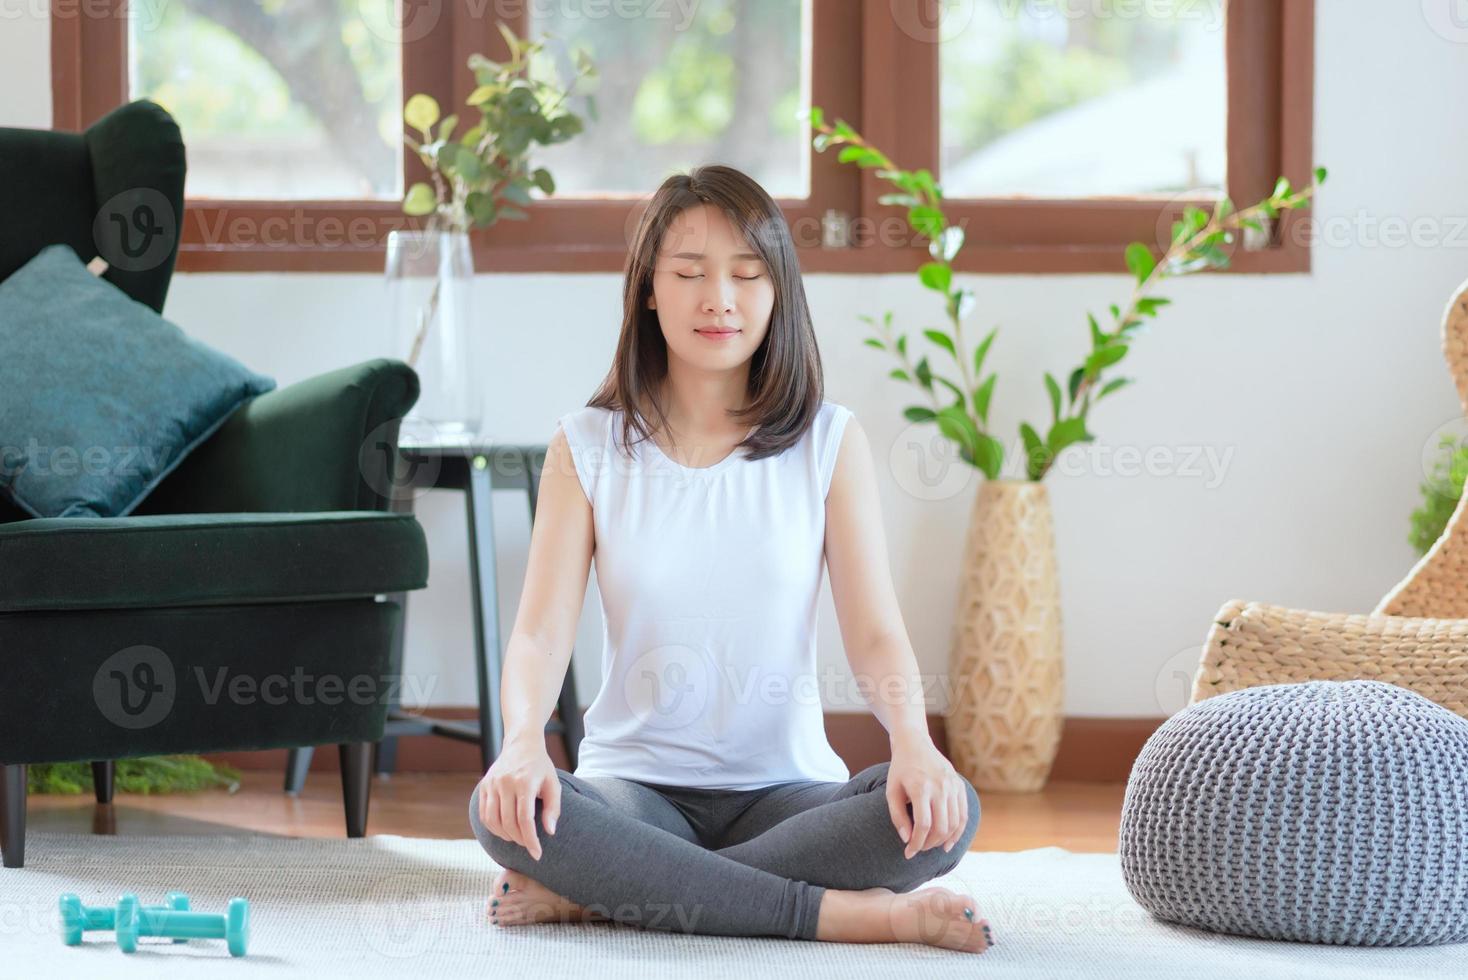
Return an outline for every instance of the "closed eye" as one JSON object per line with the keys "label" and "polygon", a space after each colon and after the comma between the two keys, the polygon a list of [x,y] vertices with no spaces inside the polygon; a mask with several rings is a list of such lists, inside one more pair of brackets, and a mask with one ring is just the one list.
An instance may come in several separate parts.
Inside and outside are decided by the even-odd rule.
{"label": "closed eye", "polygon": [[[754,275],[752,276],[735,276],[734,278],[746,281],[754,281],[763,277],[759,275]],[[703,277],[700,275],[685,275],[680,273],[676,275],[681,279],[690,280]]]}

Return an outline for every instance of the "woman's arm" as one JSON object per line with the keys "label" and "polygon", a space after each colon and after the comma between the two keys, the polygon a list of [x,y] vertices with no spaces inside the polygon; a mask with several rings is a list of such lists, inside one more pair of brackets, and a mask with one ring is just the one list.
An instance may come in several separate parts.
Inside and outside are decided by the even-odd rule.
{"label": "woman's arm", "polygon": [[[941,843],[947,851],[966,829],[968,796],[961,778],[933,742],[928,730],[921,674],[904,625],[891,578],[872,454],[865,431],[853,416],[846,424],[826,502],[825,556],[845,652],[861,688],[869,691],[872,710],[888,731],[893,758],[888,771],[888,801],[895,827],[907,845],[908,856]],[[909,819],[904,804],[913,808]]]}
{"label": "woman's arm", "polygon": [[579,483],[566,435],[558,428],[548,445],[540,482],[524,586],[512,632],[507,644],[501,682],[501,704],[506,739],[529,738],[543,743],[545,725],[558,698],[571,659],[575,636],[585,596],[595,546],[591,506]]}
{"label": "woman's arm", "polygon": [[542,854],[534,823],[534,800],[543,800],[542,823],[546,833],[554,834],[560,808],[560,781],[546,751],[544,729],[569,666],[595,544],[591,507],[580,485],[564,431],[557,430],[548,446],[536,506],[537,517],[532,530],[526,579],[515,623],[507,646],[501,680],[501,702],[506,736],[501,751],[477,787],[480,820],[493,835],[522,844],[536,861]]}
{"label": "woman's arm", "polygon": [[854,417],[847,420],[826,502],[825,556],[846,657],[863,688],[870,688],[874,713],[888,731],[890,740],[930,741],[920,673],[905,627],[891,578],[872,454],[865,431]]}

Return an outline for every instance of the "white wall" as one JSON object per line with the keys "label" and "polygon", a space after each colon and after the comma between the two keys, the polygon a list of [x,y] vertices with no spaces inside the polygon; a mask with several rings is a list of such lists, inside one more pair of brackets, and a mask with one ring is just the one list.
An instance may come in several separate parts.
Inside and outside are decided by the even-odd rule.
{"label": "white wall", "polygon": [[[1328,235],[1309,276],[1194,278],[1168,290],[1175,302],[1126,363],[1140,383],[1095,411],[1101,451],[1051,479],[1062,573],[1069,714],[1105,716],[1157,715],[1182,704],[1177,663],[1194,655],[1220,603],[1234,597],[1329,610],[1366,612],[1414,561],[1404,537],[1422,473],[1422,446],[1461,413],[1439,351],[1438,324],[1447,296],[1468,274],[1468,119],[1468,39],[1433,29],[1419,4],[1335,0],[1318,4],[1316,156],[1333,174],[1314,212]],[[913,463],[900,440],[908,389],[883,379],[888,365],[862,343],[857,314],[890,308],[914,332],[940,313],[911,277],[810,276],[805,279],[825,360],[828,396],[854,409],[876,446],[893,574],[911,639],[926,673],[945,672],[962,535],[976,482],[968,480],[942,500],[919,499]],[[483,371],[498,440],[546,441],[558,415],[582,404],[604,371],[618,328],[617,276],[483,275],[477,300],[492,358]],[[377,275],[178,275],[165,312],[185,329],[287,383],[379,353],[383,289]],[[970,277],[981,298],[973,329],[1003,325],[993,358],[1000,371],[995,413],[1003,433],[1046,411],[1040,372],[1068,370],[1087,343],[1084,313],[1125,297],[1123,276]],[[419,506],[433,555],[432,586],[412,600],[409,669],[431,679],[434,704],[468,704],[473,698],[461,505],[454,495],[434,493]],[[0,126],[49,124],[48,27],[43,17],[10,16],[0,26]],[[512,622],[528,539],[523,507],[514,496],[499,495],[505,628]],[[589,591],[575,662],[584,704],[597,688],[600,624],[594,588]],[[1124,477],[1102,467],[1121,446],[1170,453],[1180,472]],[[822,665],[844,665],[829,591],[822,600]],[[1193,450],[1213,452],[1223,469],[1187,475]]]}

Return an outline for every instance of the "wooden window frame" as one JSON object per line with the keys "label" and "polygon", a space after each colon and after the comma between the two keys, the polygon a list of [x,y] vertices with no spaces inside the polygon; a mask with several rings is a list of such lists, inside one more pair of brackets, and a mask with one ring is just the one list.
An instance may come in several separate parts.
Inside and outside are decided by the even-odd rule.
{"label": "wooden window frame", "polygon": [[[829,119],[844,117],[906,169],[928,168],[939,177],[938,45],[903,31],[892,14],[892,3],[911,3],[934,17],[940,0],[812,0],[811,95]],[[1314,0],[1226,0],[1228,193],[1236,203],[1250,203],[1267,195],[1280,174],[1307,185],[1313,165]],[[382,271],[388,231],[421,226],[394,201],[285,201],[194,199],[187,202],[177,268],[184,271]],[[994,198],[945,200],[949,221],[964,225],[968,242],[953,264],[958,271],[989,273],[1081,273],[1122,271],[1121,251],[1130,240],[1165,245],[1165,230],[1187,204],[1211,205],[1207,198],[1100,197],[1078,199]],[[807,145],[812,193],[805,199],[779,199],[795,237],[804,272],[909,273],[926,259],[926,244],[908,230],[901,209],[876,203],[891,187],[872,172],[837,163],[835,151],[816,153]],[[476,269],[482,272],[621,272],[642,196],[539,199],[528,206],[530,221],[506,222],[472,232]],[[126,0],[52,0],[53,127],[82,130],[128,97]],[[427,6],[438,15],[429,29],[403,44],[403,92],[429,92],[445,105],[462,105],[472,82],[465,61],[472,50],[499,58],[508,54],[494,23],[501,18],[523,36],[530,30],[528,0],[444,0]],[[1311,265],[1305,213],[1285,212],[1266,247],[1245,251],[1236,246],[1231,272],[1306,272]],[[832,208],[853,219],[852,247],[828,248],[821,244],[821,216]],[[424,179],[422,163],[404,147],[405,181]]]}

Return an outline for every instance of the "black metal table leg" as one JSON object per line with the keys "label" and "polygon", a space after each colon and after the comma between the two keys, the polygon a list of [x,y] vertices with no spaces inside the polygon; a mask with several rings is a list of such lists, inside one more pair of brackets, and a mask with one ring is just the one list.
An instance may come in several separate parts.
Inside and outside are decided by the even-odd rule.
{"label": "black metal table leg", "polygon": [[503,737],[503,723],[500,710],[500,682],[501,662],[498,593],[492,499],[493,487],[488,458],[477,455],[468,460],[466,491],[471,599],[473,613],[479,730],[482,768],[486,772],[500,753]]}
{"label": "black metal table leg", "polygon": [[289,749],[285,777],[284,792],[290,795],[298,795],[303,788],[314,756],[314,746],[303,746]]}

